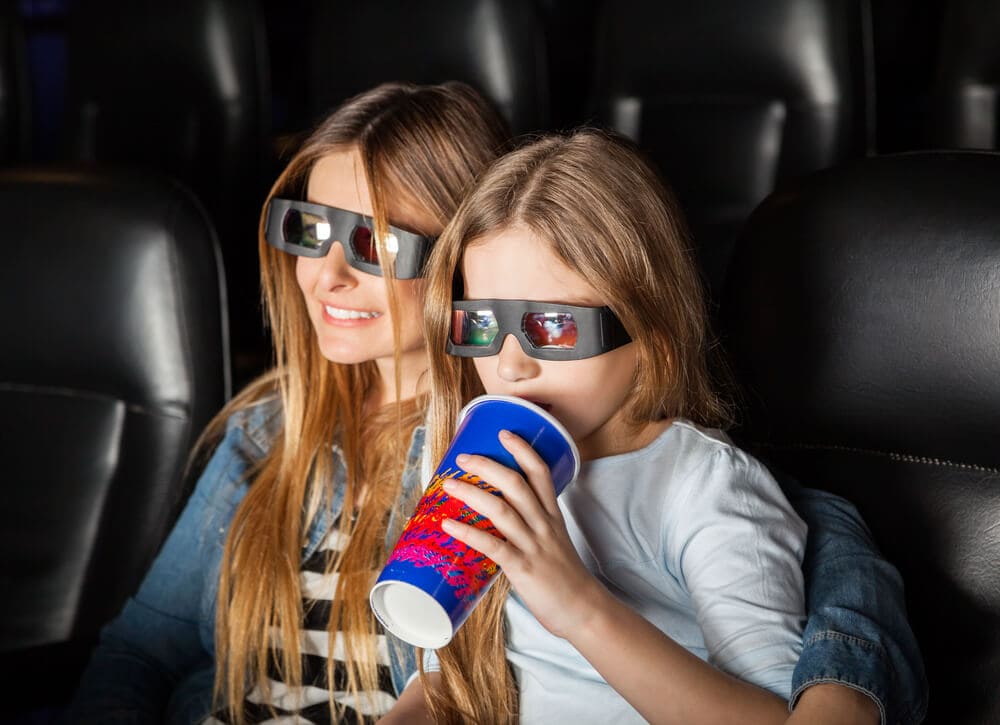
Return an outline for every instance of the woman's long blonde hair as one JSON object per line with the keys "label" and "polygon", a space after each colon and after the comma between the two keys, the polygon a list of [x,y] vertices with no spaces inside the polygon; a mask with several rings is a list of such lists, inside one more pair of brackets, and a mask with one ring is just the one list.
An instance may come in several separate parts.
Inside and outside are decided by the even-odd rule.
{"label": "woman's long blonde hair", "polygon": [[[275,344],[275,367],[232,400],[205,431],[203,447],[218,440],[231,413],[274,397],[280,400],[282,427],[263,460],[250,473],[249,490],[236,512],[227,536],[221,570],[216,619],[216,706],[226,708],[231,722],[244,722],[244,694],[255,685],[268,693],[268,666],[275,667],[286,685],[302,683],[302,660],[299,644],[303,612],[299,581],[302,549],[310,523],[332,498],[332,445],[341,447],[347,471],[342,511],[358,513],[341,517],[340,530],[351,538],[334,565],[339,574],[328,627],[332,653],[334,632],[344,631],[348,690],[355,694],[378,689],[374,621],[366,598],[375,573],[385,557],[384,544],[389,515],[401,495],[401,477],[414,427],[423,420],[423,399],[410,399],[363,417],[363,404],[379,382],[374,361],[351,365],[331,363],[321,355],[295,275],[295,257],[271,248],[265,241],[262,213],[258,242],[265,310]],[[315,129],[275,182],[268,197],[303,198],[313,164],[330,153],[355,147],[362,158],[364,179],[371,196],[376,237],[384,237],[394,194],[420,206],[442,228],[449,220],[476,176],[501,152],[510,135],[503,119],[476,91],[458,82],[426,87],[394,83],[380,86],[346,102]],[[383,263],[396,345],[396,400],[400,398],[399,305],[391,264]],[[333,692],[333,661],[328,657],[327,679]],[[281,653],[272,663],[271,648],[278,645]]]}
{"label": "woman's long blonde hair", "polygon": [[[729,409],[712,384],[708,363],[710,349],[705,302],[683,218],[674,197],[631,143],[605,132],[583,128],[569,135],[544,137],[505,156],[490,168],[466,199],[434,248],[427,278],[425,329],[431,364],[431,449],[435,461],[443,455],[454,432],[454,422],[462,405],[483,390],[469,359],[448,356],[445,352],[450,327],[452,299],[461,295],[461,263],[465,248],[517,225],[549,243],[556,256],[601,294],[632,336],[638,356],[633,391],[625,402],[626,418],[633,426],[678,415],[707,426],[722,426],[729,422]],[[510,588],[502,576],[449,645],[438,651],[441,667],[441,687],[431,692],[432,709],[438,722],[490,724],[517,720],[516,686],[504,660],[503,605]]]}

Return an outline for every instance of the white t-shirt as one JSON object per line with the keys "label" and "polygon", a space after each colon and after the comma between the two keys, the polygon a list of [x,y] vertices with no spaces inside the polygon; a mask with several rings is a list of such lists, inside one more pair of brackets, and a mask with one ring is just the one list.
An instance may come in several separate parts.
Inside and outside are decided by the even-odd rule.
{"label": "white t-shirt", "polygon": [[[728,673],[788,698],[793,670],[800,653],[805,613],[802,562],[807,528],[792,509],[773,477],[755,458],[733,446],[723,432],[702,429],[687,421],[674,421],[656,440],[640,450],[587,462],[558,500],[571,538],[585,565],[610,591],[685,648]],[[521,722],[623,723],[644,721],[567,641],[547,633],[515,594],[507,600],[508,656],[519,683]],[[437,669],[436,657],[428,657],[428,669]]]}

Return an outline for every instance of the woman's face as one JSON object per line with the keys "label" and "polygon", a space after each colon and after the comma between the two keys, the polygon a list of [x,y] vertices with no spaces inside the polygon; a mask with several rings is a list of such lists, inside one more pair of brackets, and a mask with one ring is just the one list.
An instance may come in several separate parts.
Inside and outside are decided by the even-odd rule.
{"label": "woman's face", "polygon": [[[373,360],[377,363],[383,378],[392,388],[394,371],[394,344],[386,281],[381,277],[363,272],[349,265],[346,260],[342,240],[336,240],[324,258],[297,257],[296,275],[321,352],[328,360],[343,364],[352,364]],[[362,161],[358,151],[352,148],[330,154],[315,163],[309,178],[307,194],[308,201],[371,216],[373,212],[369,192],[364,180]],[[398,297],[402,371],[404,392],[412,393],[408,380],[413,383],[426,368],[425,349],[422,331],[422,279],[395,281]],[[438,235],[441,230],[427,212],[402,198],[387,199],[389,224],[431,235]]]}

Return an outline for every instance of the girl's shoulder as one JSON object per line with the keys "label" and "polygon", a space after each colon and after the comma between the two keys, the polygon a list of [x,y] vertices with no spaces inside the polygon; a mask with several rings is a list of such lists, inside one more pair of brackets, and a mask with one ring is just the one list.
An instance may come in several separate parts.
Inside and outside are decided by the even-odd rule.
{"label": "girl's shoulder", "polygon": [[658,436],[645,446],[634,451],[598,461],[588,469],[602,474],[612,471],[638,479],[649,479],[656,490],[662,490],[665,483],[670,482],[669,489],[675,496],[690,487],[705,491],[712,486],[705,485],[710,481],[719,486],[730,486],[758,479],[764,472],[760,463],[751,455],[737,446],[723,430],[703,426],[687,419],[675,418]]}
{"label": "girl's shoulder", "polygon": [[699,469],[703,476],[706,469],[725,472],[756,475],[757,469],[762,466],[753,456],[736,445],[724,430],[706,427],[686,419],[677,419],[671,426],[675,435],[674,448],[681,451],[693,467]]}
{"label": "girl's shoulder", "polygon": [[604,459],[624,462],[631,460],[640,465],[646,465],[663,457],[701,460],[707,455],[715,455],[724,458],[731,456],[738,458],[748,455],[737,447],[725,432],[719,429],[705,427],[684,418],[674,418],[654,439],[644,446],[633,451]]}

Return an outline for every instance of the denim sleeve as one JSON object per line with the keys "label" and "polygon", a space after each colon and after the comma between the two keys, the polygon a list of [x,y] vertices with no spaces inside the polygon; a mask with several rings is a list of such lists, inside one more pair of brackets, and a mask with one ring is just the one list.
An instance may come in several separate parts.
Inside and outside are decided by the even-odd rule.
{"label": "denim sleeve", "polygon": [[794,481],[781,481],[792,504],[810,527],[803,569],[805,574],[808,619],[803,636],[803,651],[793,675],[791,709],[804,690],[816,683],[837,683],[865,692],[877,702],[883,725],[921,722],[926,712],[928,687],[921,654],[907,619],[902,580],[898,571],[879,554],[869,531],[855,507],[847,501],[827,492],[799,487]]}
{"label": "denim sleeve", "polygon": [[[173,694],[190,682],[207,682],[210,695],[211,679],[202,674],[213,667],[214,604],[223,544],[231,516],[246,487],[238,484],[248,464],[237,446],[243,434],[240,429],[231,429],[213,454],[184,509],[139,588],[116,618],[105,626],[69,709],[69,723],[146,723],[191,721],[189,712],[181,717]],[[186,692],[185,701],[205,700],[202,696]]]}

